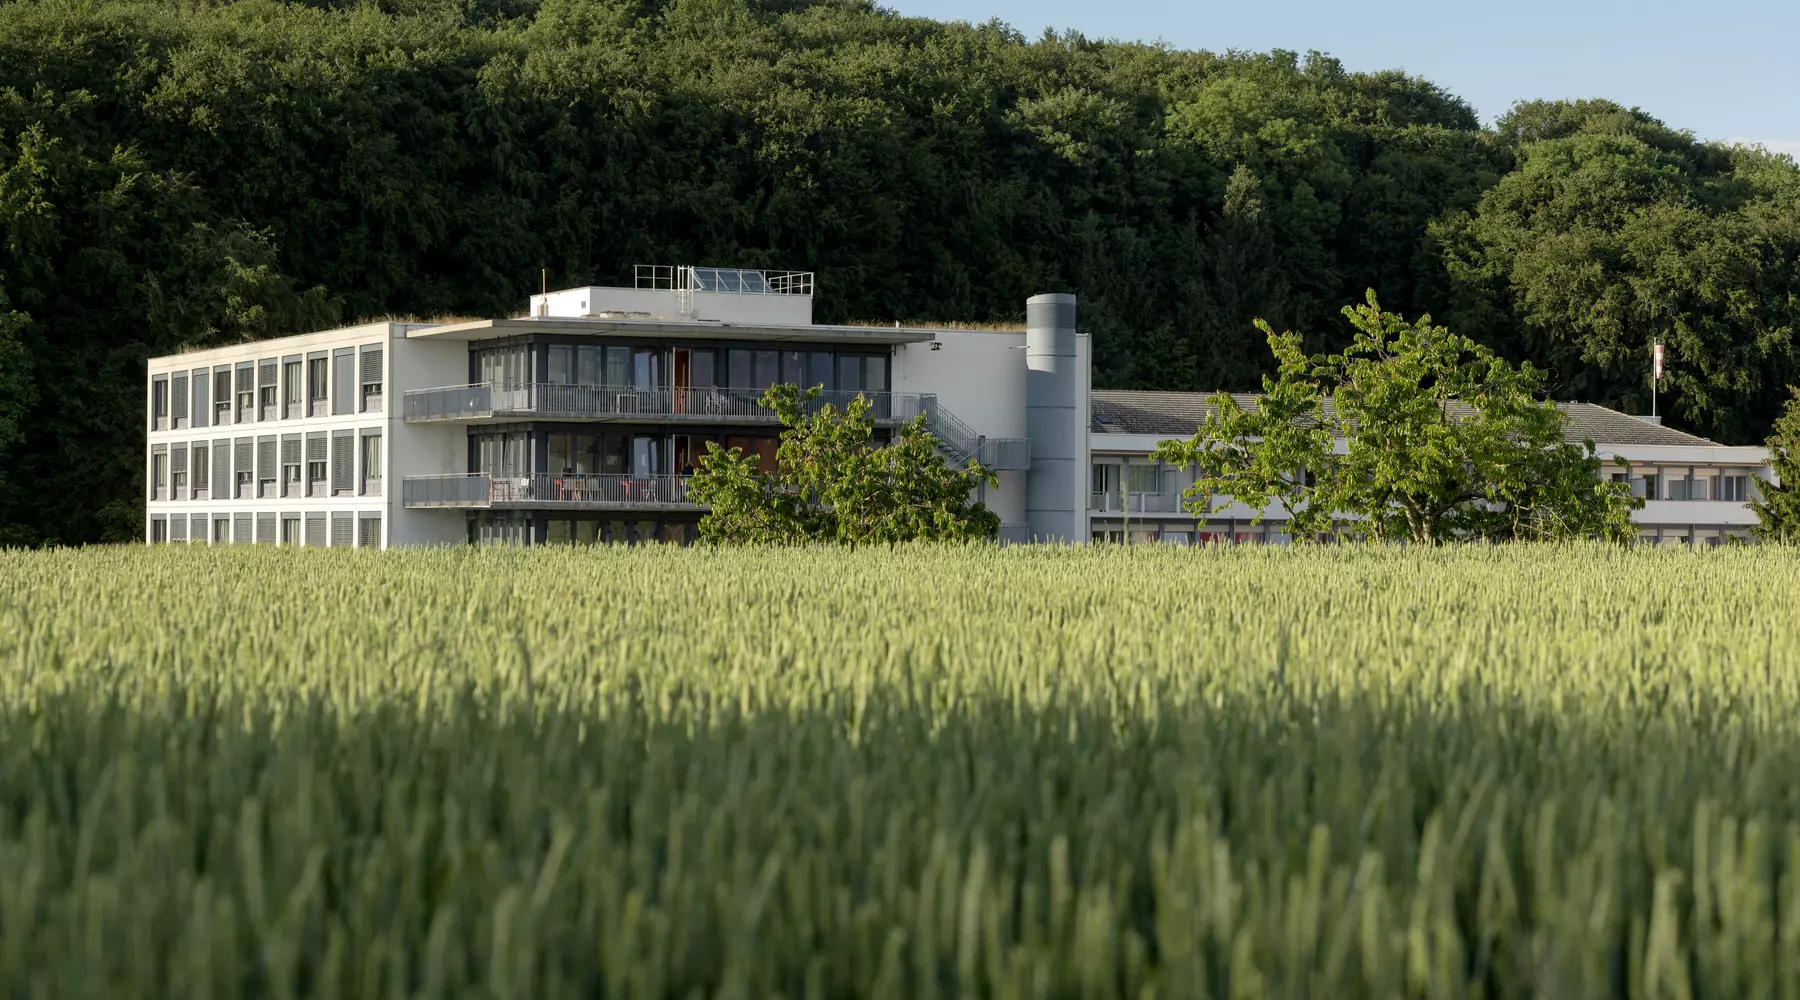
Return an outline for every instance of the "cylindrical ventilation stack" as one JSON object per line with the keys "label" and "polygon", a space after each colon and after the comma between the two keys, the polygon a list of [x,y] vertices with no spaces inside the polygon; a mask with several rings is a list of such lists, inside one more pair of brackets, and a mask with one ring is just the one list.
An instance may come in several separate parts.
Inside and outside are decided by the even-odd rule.
{"label": "cylindrical ventilation stack", "polygon": [[1080,429],[1077,425],[1079,380],[1075,321],[1076,296],[1058,293],[1033,296],[1027,300],[1026,360],[1027,364],[1027,433],[1030,439],[1030,463],[1026,486],[1027,523],[1034,542],[1077,541],[1075,528],[1078,478],[1077,453]]}

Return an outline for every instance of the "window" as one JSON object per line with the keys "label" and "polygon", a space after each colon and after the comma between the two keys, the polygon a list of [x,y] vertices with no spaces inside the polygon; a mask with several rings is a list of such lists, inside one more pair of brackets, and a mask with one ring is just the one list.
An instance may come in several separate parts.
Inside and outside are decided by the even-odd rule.
{"label": "window", "polygon": [[189,374],[184,372],[174,374],[171,378],[171,402],[170,406],[171,426],[175,429],[183,429],[187,426],[190,407],[189,396]]}
{"label": "window", "polygon": [[284,359],[283,370],[283,413],[284,419],[300,418],[303,414],[303,362],[298,358]]}
{"label": "window", "polygon": [[356,361],[354,348],[335,349],[332,356],[332,384],[331,411],[333,415],[349,414],[354,412],[356,376],[355,365]]}
{"label": "window", "polygon": [[362,495],[377,496],[381,495],[382,470],[381,465],[381,452],[382,438],[379,432],[362,434],[361,445]]}
{"label": "window", "polygon": [[235,419],[237,423],[248,423],[254,418],[255,393],[254,381],[255,373],[254,366],[249,363],[244,363],[237,366],[235,379],[236,397],[236,410]]}
{"label": "window", "polygon": [[850,356],[840,356],[838,370],[838,389],[845,392],[859,392],[863,390],[861,358]]}
{"label": "window", "polygon": [[153,380],[152,385],[152,430],[163,430],[168,429],[170,400],[169,395],[169,383],[167,377],[160,377]]}
{"label": "window", "polygon": [[751,352],[746,349],[732,349],[727,352],[727,386],[734,389],[752,389],[752,373]]}
{"label": "window", "polygon": [[593,386],[601,384],[601,379],[603,364],[603,353],[601,348],[583,346],[578,349],[576,380],[578,384]]}
{"label": "window", "polygon": [[574,355],[575,348],[568,345],[551,345],[547,347],[548,359],[547,365],[548,369],[547,381],[551,384],[562,385],[573,383],[575,374]]}
{"label": "window", "polygon": [[753,352],[752,388],[760,392],[775,384],[779,377],[778,352],[771,350],[759,350]]}
{"label": "window", "polygon": [[230,532],[231,522],[228,517],[217,517],[213,519],[212,526],[211,542],[215,544],[226,544],[230,542]]}
{"label": "window", "polygon": [[326,516],[324,512],[309,512],[305,514],[304,533],[304,542],[305,546],[324,547],[327,543],[327,537]]}
{"label": "window", "polygon": [[689,383],[693,388],[714,388],[717,384],[716,353],[711,349],[696,349],[691,352]]}
{"label": "window", "polygon": [[307,361],[308,416],[321,416],[326,414],[327,410],[326,402],[328,397],[328,358],[322,354],[310,356]]}
{"label": "window", "polygon": [[1685,501],[1689,499],[1688,481],[1687,477],[1670,477],[1666,483],[1666,499],[1673,501]]}
{"label": "window", "polygon": [[261,362],[259,366],[259,420],[270,420],[277,419],[277,406],[279,362],[275,359],[269,359]]}
{"label": "window", "polygon": [[781,351],[780,356],[780,372],[779,381],[785,384],[791,384],[804,389],[805,352],[796,351]]}
{"label": "window", "polygon": [[213,396],[214,404],[213,425],[222,426],[230,423],[232,394],[231,385],[231,369],[227,367],[218,367],[213,370]]}
{"label": "window", "polygon": [[299,434],[283,435],[281,442],[281,496],[286,497],[300,497],[305,495],[302,477],[302,438]]}
{"label": "window", "polygon": [[1121,466],[1115,464],[1101,463],[1092,464],[1091,486],[1091,493],[1102,497],[1118,495],[1119,490],[1119,475]]}
{"label": "window", "polygon": [[[192,473],[192,491],[194,499],[206,499],[209,493],[209,451],[207,442],[193,442],[191,455]],[[204,530],[198,533],[200,538],[204,538]]]}
{"label": "window", "polygon": [[1161,470],[1156,464],[1128,465],[1128,493],[1161,493]]}
{"label": "window", "polygon": [[233,496],[239,499],[252,498],[254,488],[254,439],[247,437],[234,440],[233,465],[235,489]]}
{"label": "window", "polygon": [[170,447],[170,468],[171,498],[177,500],[187,500],[188,472],[188,446],[184,443],[178,443]]}
{"label": "window", "polygon": [[355,491],[354,448],[355,435],[353,431],[333,431],[331,441],[331,495],[336,496],[352,495]]}
{"label": "window", "polygon": [[265,512],[256,514],[256,533],[255,540],[256,544],[273,545],[277,540],[277,515],[272,512]]}
{"label": "window", "polygon": [[1749,476],[1743,475],[1723,475],[1718,478],[1717,500],[1733,502],[1746,502],[1750,499],[1749,492]]}
{"label": "window", "polygon": [[379,346],[365,346],[360,349],[360,411],[366,413],[381,412],[383,408],[383,348]]}
{"label": "window", "polygon": [[169,518],[168,525],[169,538],[170,542],[186,543],[188,535],[188,518],[183,515],[177,515]]}
{"label": "window", "polygon": [[222,438],[213,440],[211,456],[212,479],[211,498],[217,500],[229,499],[232,495],[231,478],[231,443],[229,439]]}
{"label": "window", "polygon": [[330,547],[351,547],[354,543],[354,516],[349,512],[332,512],[330,516]]}
{"label": "window", "polygon": [[191,386],[192,426],[196,428],[208,426],[212,403],[210,396],[210,383],[209,372],[205,369],[195,369],[191,375]]}
{"label": "window", "polygon": [[285,546],[302,544],[301,516],[299,513],[282,513],[280,524],[280,544]]}
{"label": "window", "polygon": [[277,496],[278,466],[277,437],[272,435],[258,437],[256,466],[257,476],[257,496],[261,498],[271,498]]}
{"label": "window", "polygon": [[254,516],[250,513],[242,513],[232,516],[232,532],[231,539],[233,544],[253,544],[255,540],[254,535]]}
{"label": "window", "polygon": [[1653,473],[1639,473],[1632,479],[1632,496],[1648,499],[1657,499],[1660,495],[1660,486],[1659,477]]}
{"label": "window", "polygon": [[153,517],[150,523],[150,543],[157,544],[168,542],[168,529],[166,517]]}
{"label": "window", "polygon": [[1703,501],[1708,499],[1710,479],[1702,477],[1698,477],[1689,479],[1689,500]]}
{"label": "window", "polygon": [[152,458],[152,481],[151,500],[168,500],[168,478],[169,458],[166,446],[158,445],[154,447]]}
{"label": "window", "polygon": [[197,514],[191,516],[189,538],[192,543],[202,543],[208,540],[208,518],[204,515]]}
{"label": "window", "polygon": [[807,355],[807,376],[805,382],[806,387],[821,386],[828,392],[838,387],[834,375],[833,357],[829,352],[815,351]]}
{"label": "window", "polygon": [[306,436],[307,495],[314,497],[328,496],[328,439],[324,433],[313,433]]}
{"label": "window", "polygon": [[365,548],[381,548],[381,519],[379,514],[365,512],[359,516],[358,523],[357,546]]}

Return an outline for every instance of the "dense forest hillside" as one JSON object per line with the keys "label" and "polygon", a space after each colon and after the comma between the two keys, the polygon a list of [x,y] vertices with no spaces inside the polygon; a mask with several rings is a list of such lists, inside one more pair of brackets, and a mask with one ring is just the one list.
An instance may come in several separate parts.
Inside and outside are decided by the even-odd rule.
{"label": "dense forest hillside", "polygon": [[553,285],[625,280],[633,263],[716,263],[817,270],[821,320],[1010,320],[1037,291],[1074,290],[1097,344],[1098,385],[1178,389],[1253,388],[1267,355],[1252,318],[1298,329],[1322,347],[1348,334],[1337,308],[1373,286],[1390,308],[1425,313],[1550,373],[1556,396],[1647,409],[1647,343],[1669,342],[1671,423],[1736,444],[1761,437],[1797,375],[1793,331],[1800,306],[1800,171],[1785,157],[1700,143],[1642,113],[1599,101],[1520,104],[1491,129],[1443,88],[1397,72],[1353,73],[1326,56],[1192,52],[905,18],[855,0],[411,0],[341,9],[253,0],[225,5],[49,0],[0,4],[0,543],[71,543],[131,537],[142,519],[142,360],[150,355],[387,314],[502,314],[517,310],[545,267]]}

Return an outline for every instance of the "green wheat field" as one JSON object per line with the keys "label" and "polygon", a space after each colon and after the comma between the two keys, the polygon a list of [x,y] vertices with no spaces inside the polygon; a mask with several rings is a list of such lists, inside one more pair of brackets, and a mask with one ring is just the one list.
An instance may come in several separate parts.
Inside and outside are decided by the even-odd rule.
{"label": "green wheat field", "polygon": [[0,554],[0,997],[605,997],[655,998],[1800,997],[1800,553],[1772,548],[1688,552],[1603,548],[1318,549],[482,550],[399,552],[179,547]]}

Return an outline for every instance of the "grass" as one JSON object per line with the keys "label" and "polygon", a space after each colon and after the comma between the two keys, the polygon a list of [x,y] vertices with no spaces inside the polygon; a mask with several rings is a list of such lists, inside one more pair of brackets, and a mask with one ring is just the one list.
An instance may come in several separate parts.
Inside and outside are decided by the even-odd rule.
{"label": "grass", "polygon": [[731,552],[663,550],[361,552],[197,547],[0,553],[0,987],[6,996],[1209,997],[1800,996],[1800,559],[1773,547],[1700,553],[1590,548],[859,551]]}

